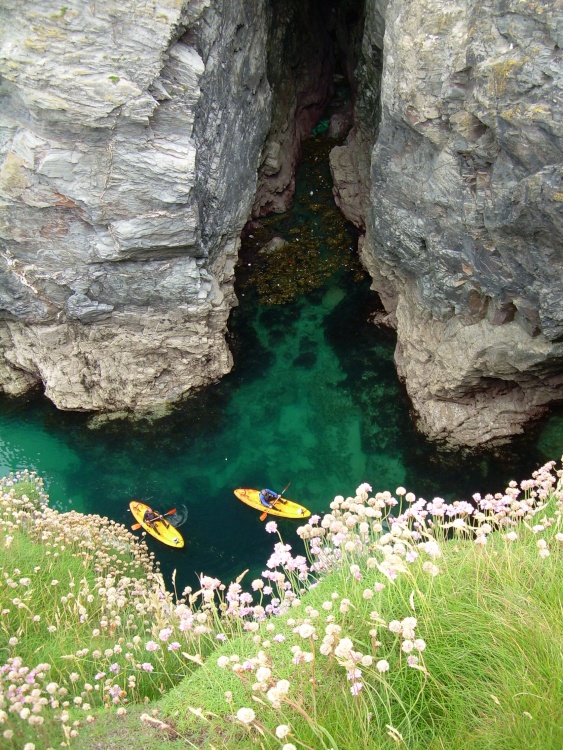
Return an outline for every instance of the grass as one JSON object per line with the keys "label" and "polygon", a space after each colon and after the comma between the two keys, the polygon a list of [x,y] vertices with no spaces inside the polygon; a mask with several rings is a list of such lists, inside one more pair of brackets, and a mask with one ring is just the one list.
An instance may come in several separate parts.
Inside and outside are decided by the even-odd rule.
{"label": "grass", "polygon": [[[300,530],[309,558],[295,557],[279,537],[263,578],[244,588],[240,580],[229,585],[202,576],[200,592],[185,591],[178,601],[166,591],[153,561],[127,530],[105,519],[49,511],[38,479],[27,474],[4,480],[0,516],[0,557],[4,572],[0,627],[8,656],[0,672],[0,718],[5,748],[75,746],[85,750],[118,748],[125,740],[131,750],[190,747],[214,750],[229,748],[348,750],[355,748],[447,750],[462,745],[468,750],[554,750],[563,746],[563,597],[561,587],[563,548],[561,473],[551,462],[517,487],[514,481],[505,493],[447,506],[439,497],[428,504],[399,487],[394,495],[362,485],[354,498],[335,497],[328,515],[312,518]],[[35,667],[28,689],[17,695]],[[265,526],[277,539],[276,523]]]}

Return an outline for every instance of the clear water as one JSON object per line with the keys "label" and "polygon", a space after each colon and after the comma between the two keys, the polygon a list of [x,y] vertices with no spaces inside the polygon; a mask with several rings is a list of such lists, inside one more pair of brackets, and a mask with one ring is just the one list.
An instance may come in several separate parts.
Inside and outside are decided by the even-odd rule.
{"label": "clear water", "polygon": [[[230,334],[235,360],[234,370],[219,383],[201,390],[159,421],[113,421],[93,429],[88,415],[59,412],[43,397],[27,400],[0,399],[0,475],[28,467],[43,476],[53,507],[101,514],[130,525],[129,500],[144,499],[162,511],[175,507],[187,545],[183,550],[171,550],[148,538],[167,578],[177,568],[178,585],[194,584],[200,571],[229,581],[248,568],[252,577],[263,569],[274,540],[265,531],[257,513],[234,498],[233,489],[240,486],[288,488],[285,495],[307,506],[312,512],[325,513],[335,494],[350,494],[365,480],[379,491],[403,485],[423,497],[469,498],[475,492],[501,491],[510,479],[523,479],[546,458],[558,458],[546,452],[561,444],[561,422],[550,422],[544,439],[518,443],[502,454],[469,458],[441,454],[414,431],[408,404],[393,365],[394,335],[367,322],[377,300],[366,277],[359,279],[346,253],[328,278],[284,306],[261,303],[267,281],[253,282],[269,264],[254,257],[251,243],[242,251],[238,278],[240,306],[232,312]],[[331,250],[327,245],[326,206],[332,206],[327,166],[312,154],[301,170],[296,205],[290,214],[275,219],[268,229],[296,239],[295,227],[317,240],[328,268]],[[294,522],[280,522],[284,539],[298,548]],[[353,243],[353,229],[346,227],[341,241]],[[290,273],[316,275],[306,265]]]}

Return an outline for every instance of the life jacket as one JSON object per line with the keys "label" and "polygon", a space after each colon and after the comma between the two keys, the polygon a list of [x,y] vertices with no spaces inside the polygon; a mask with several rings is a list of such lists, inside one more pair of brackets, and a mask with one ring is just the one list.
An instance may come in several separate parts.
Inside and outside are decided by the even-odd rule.
{"label": "life jacket", "polygon": [[277,494],[271,490],[267,489],[262,489],[259,494],[259,497],[262,504],[267,507],[270,507],[272,501],[277,499]]}

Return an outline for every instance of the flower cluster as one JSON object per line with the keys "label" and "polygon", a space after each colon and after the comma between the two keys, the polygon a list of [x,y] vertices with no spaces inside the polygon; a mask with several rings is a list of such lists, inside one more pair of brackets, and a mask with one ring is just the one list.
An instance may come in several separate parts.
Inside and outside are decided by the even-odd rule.
{"label": "flower cluster", "polygon": [[[40,481],[32,472],[15,474],[0,482],[0,549],[6,561],[0,581],[0,628],[6,636],[5,660],[0,665],[0,734],[15,748],[40,739],[46,722],[59,726],[67,746],[85,723],[95,721],[94,709],[105,707],[125,716],[128,704],[154,699],[200,665],[217,648],[217,666],[230,672],[246,698],[276,713],[275,740],[295,737],[296,716],[317,732],[318,717],[308,710],[320,688],[318,673],[341,675],[342,688],[354,705],[387,701],[398,673],[419,681],[427,679],[425,632],[419,633],[417,580],[431,587],[443,570],[443,544],[450,539],[465,540],[482,556],[494,532],[507,544],[515,543],[524,528],[537,536],[537,558],[544,561],[563,540],[563,474],[552,461],[519,486],[513,481],[505,492],[449,503],[437,497],[428,502],[403,488],[374,493],[368,484],[359,485],[354,497],[335,496],[326,515],[314,515],[298,530],[306,553],[294,555],[291,546],[284,543],[274,522],[267,524],[266,532],[279,535],[264,572],[244,591],[241,576],[229,585],[202,573],[198,592],[187,587],[180,599],[167,591],[153,555],[122,526],[106,518],[50,509]],[[267,732],[254,708],[233,706],[233,693],[225,695],[230,715],[249,731]],[[320,584],[329,572],[335,573],[336,589],[308,606],[302,595]],[[404,580],[409,583],[410,599],[389,612],[387,593]],[[38,660],[32,645],[50,640],[62,644],[47,662]],[[246,633],[255,656],[232,653],[229,642]]]}

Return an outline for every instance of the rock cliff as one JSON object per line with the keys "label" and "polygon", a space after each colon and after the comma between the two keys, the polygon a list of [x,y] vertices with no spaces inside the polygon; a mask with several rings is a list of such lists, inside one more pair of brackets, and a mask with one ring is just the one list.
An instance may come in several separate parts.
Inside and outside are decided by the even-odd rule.
{"label": "rock cliff", "polygon": [[262,0],[189,0],[71,3],[67,6],[48,0],[28,4],[7,0],[0,10],[1,45],[0,78],[0,226],[2,274],[0,278],[0,388],[14,395],[42,382],[47,395],[59,408],[90,410],[146,409],[177,398],[192,387],[215,380],[230,370],[231,358],[224,336],[228,314],[233,303],[232,276],[241,231],[253,203],[262,146],[269,127],[271,93],[266,77],[266,14]]}
{"label": "rock cliff", "polygon": [[[563,396],[563,288],[562,284],[563,230],[561,8],[549,0],[529,2],[514,0],[391,0],[368,5],[363,46],[365,66],[379,53],[384,58],[380,78],[371,76],[373,92],[381,94],[378,121],[356,108],[357,128],[367,131],[376,124],[372,150],[347,142],[348,162],[370,160],[370,184],[361,184],[356,191],[370,194],[361,220],[341,201],[350,218],[367,229],[362,255],[398,333],[396,361],[425,434],[453,446],[502,443]],[[334,162],[337,192],[342,176],[346,195],[347,173]]]}

